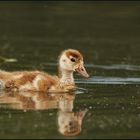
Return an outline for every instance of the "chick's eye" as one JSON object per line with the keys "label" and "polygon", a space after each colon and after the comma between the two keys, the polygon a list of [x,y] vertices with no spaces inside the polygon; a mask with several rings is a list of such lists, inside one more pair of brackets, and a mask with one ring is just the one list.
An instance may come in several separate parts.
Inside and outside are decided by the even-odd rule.
{"label": "chick's eye", "polygon": [[71,58],[71,61],[73,62],[77,61],[73,58]]}

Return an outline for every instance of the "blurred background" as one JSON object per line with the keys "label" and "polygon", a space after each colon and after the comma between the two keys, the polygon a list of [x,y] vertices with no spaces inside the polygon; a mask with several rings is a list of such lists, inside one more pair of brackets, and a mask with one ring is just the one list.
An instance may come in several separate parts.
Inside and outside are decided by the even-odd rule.
{"label": "blurred background", "polygon": [[[57,58],[61,51],[69,48],[78,49],[84,56],[85,63],[87,70],[91,76],[90,79],[86,80],[82,79],[79,75],[75,75],[77,85],[88,90],[88,92],[82,91],[77,92],[77,95],[75,103],[76,109],[87,108],[91,110],[86,117],[84,124],[82,133],[75,138],[125,138],[140,138],[140,126],[138,125],[140,122],[140,104],[139,100],[140,90],[139,86],[140,82],[140,16],[140,2],[127,1],[122,2],[100,1],[87,2],[82,1],[76,2],[72,1],[66,2],[35,1],[25,2],[18,2],[0,1],[0,56],[6,58],[12,58],[17,59],[17,62],[7,63],[0,57],[0,68],[8,71],[25,70],[34,70],[36,69],[45,71],[51,74],[57,74]],[[58,137],[65,138],[60,136],[54,123],[48,121],[52,118],[55,120],[56,114],[56,110],[52,110],[53,117],[49,115],[50,110],[48,111],[36,113],[37,112],[16,113],[10,110],[6,113],[8,118],[9,113],[13,116],[13,120],[4,119],[6,114],[4,109],[0,117],[1,129],[0,136],[4,138],[11,137],[15,138],[19,137],[60,138]],[[18,127],[15,128],[16,118],[20,118],[18,122]],[[27,124],[23,123],[27,121],[29,116],[32,121]],[[34,125],[34,123],[38,125],[38,130]],[[40,119],[43,125],[38,124]],[[24,133],[22,132],[28,128],[30,128]],[[47,133],[48,129],[51,130]]]}
{"label": "blurred background", "polygon": [[0,29],[1,33],[0,38],[0,55],[7,57],[12,57],[17,58],[20,62],[28,64],[32,63],[37,66],[43,62],[56,62],[58,54],[64,49],[71,48],[77,49],[81,51],[85,57],[85,61],[89,64],[104,64],[106,65],[114,63],[115,64],[133,64],[135,65],[140,64],[139,54],[140,20],[140,7],[139,2],[96,2],[51,2],[47,1],[37,2],[0,2]]}

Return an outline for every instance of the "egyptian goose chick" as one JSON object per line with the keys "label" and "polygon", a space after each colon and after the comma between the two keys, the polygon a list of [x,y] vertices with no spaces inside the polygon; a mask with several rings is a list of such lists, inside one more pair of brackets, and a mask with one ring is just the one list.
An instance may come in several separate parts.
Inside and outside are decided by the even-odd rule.
{"label": "egyptian goose chick", "polygon": [[73,49],[69,49],[64,51],[60,54],[59,59],[59,74],[60,84],[62,87],[66,87],[71,89],[72,88],[75,86],[73,74],[74,72],[78,72],[79,73],[84,77],[88,78],[89,76],[84,66],[83,56],[82,55],[79,51]]}
{"label": "egyptian goose chick", "polygon": [[65,92],[75,88],[74,78],[73,77],[73,73],[76,71],[80,73],[83,76],[87,78],[89,77],[89,76],[84,67],[84,63],[82,54],[78,51],[73,49],[67,49],[60,54],[59,59],[59,76],[52,76],[44,72],[40,71],[20,71],[12,72],[0,71],[0,87],[1,89],[21,91],[33,91],[52,92]]}

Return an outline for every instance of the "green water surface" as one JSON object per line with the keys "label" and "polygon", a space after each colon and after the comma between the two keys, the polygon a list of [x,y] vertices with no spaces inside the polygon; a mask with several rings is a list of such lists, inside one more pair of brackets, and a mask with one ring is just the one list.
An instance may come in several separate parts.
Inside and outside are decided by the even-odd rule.
{"label": "green water surface", "polygon": [[88,110],[82,122],[82,130],[79,135],[71,137],[63,136],[58,132],[57,119],[58,109],[34,110],[18,110],[5,107],[2,105],[0,113],[0,138],[75,138],[77,139],[82,138],[92,139],[97,138],[140,138],[140,2],[72,2],[51,2],[47,1],[37,2],[4,2],[0,1],[0,56],[17,59],[17,62],[8,62],[0,61],[0,68],[8,71],[25,70],[42,70],[51,74],[57,74],[57,58],[61,51],[68,48],[78,49],[83,54],[87,70],[90,75],[90,79],[84,79],[77,74],[75,74],[76,85],[80,88],[75,93],[74,106],[73,111],[78,111],[87,108]]}

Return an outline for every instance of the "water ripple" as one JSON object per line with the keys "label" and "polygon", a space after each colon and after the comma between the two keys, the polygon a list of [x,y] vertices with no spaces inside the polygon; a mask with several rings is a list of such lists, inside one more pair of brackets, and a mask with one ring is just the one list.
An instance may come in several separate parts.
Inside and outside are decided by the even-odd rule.
{"label": "water ripple", "polygon": [[130,77],[126,78],[118,77],[114,77],[100,76],[94,76],[92,77],[85,81],[86,80],[76,80],[76,83],[80,83],[85,84],[83,83],[92,84],[140,84],[140,78]]}
{"label": "water ripple", "polygon": [[123,64],[119,64],[105,65],[97,65],[91,64],[87,64],[86,67],[93,68],[98,68],[112,70],[110,69],[123,70],[127,70],[136,71],[140,71],[140,66],[139,65],[135,65]]}

